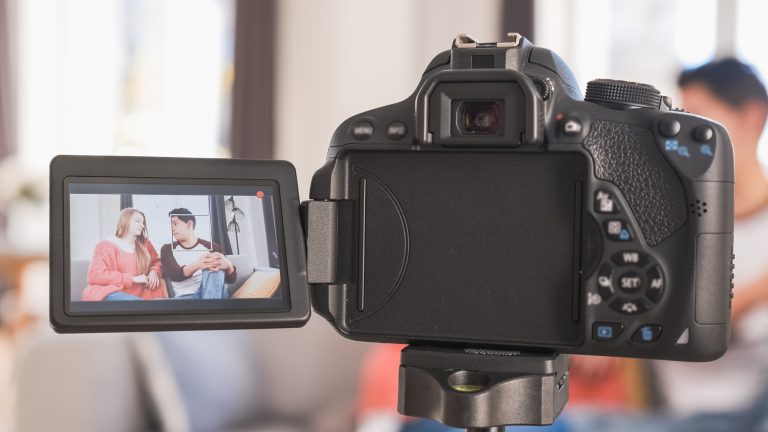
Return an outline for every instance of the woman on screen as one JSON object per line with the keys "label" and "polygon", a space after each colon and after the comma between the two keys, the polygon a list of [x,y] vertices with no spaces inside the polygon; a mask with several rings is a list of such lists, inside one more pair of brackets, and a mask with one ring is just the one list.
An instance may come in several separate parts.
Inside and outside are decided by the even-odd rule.
{"label": "woman on screen", "polygon": [[82,300],[87,301],[118,300],[134,300],[167,298],[167,293],[162,283],[160,259],[154,247],[148,239],[145,215],[137,209],[126,208],[121,211],[118,221],[115,235],[103,240],[96,245],[87,275],[88,285],[84,291]]}

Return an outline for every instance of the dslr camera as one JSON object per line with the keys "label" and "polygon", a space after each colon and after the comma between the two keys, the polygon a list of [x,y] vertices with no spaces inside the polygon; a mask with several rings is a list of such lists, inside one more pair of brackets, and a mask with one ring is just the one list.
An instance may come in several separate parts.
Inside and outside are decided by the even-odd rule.
{"label": "dslr camera", "polygon": [[694,361],[713,360],[724,353],[728,341],[733,262],[733,154],[727,131],[717,123],[672,107],[670,99],[648,84],[602,79],[588,82],[584,96],[565,62],[553,52],[512,33],[508,41],[482,44],[462,34],[450,49],[435,56],[408,99],[353,116],[339,126],[331,139],[326,163],[314,173],[309,200],[300,202],[294,168],[289,162],[211,159],[59,156],[51,163],[51,323],[58,332],[92,332],[295,327],[307,322],[311,309],[326,318],[345,337],[361,341],[405,343],[417,346],[566,353]]}

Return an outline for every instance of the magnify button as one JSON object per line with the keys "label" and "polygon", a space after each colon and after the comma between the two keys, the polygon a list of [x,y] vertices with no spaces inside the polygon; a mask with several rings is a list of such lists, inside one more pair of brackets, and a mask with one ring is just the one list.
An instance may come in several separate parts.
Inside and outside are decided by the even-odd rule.
{"label": "magnify button", "polygon": [[677,152],[680,156],[688,158],[690,158],[690,155],[686,146],[680,146],[677,150]]}
{"label": "magnify button", "polygon": [[709,144],[705,144],[700,147],[700,152],[704,155],[708,156],[713,157],[713,154],[711,146]]}

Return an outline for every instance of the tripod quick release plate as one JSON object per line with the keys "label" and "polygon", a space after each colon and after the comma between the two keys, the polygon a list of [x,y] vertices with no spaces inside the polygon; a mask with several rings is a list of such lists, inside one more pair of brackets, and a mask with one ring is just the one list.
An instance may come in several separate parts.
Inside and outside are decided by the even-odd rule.
{"label": "tripod quick release plate", "polygon": [[472,349],[442,349],[409,346],[402,351],[399,379],[398,411],[403,415],[434,419],[449,426],[464,428],[486,428],[507,425],[543,425],[552,424],[568,400],[568,357],[564,354]]}

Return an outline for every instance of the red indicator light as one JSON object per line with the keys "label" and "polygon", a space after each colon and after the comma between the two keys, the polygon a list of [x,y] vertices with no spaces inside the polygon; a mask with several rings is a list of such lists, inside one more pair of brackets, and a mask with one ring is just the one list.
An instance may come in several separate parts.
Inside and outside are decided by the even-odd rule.
{"label": "red indicator light", "polygon": [[262,191],[258,191],[257,190],[256,195],[259,198],[263,198],[264,196],[264,192]]}

